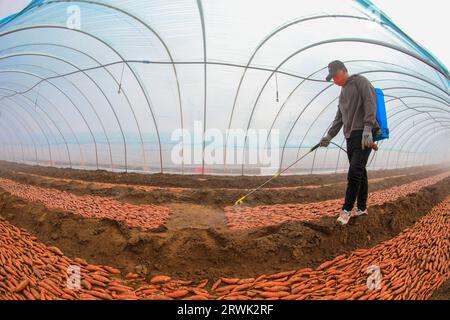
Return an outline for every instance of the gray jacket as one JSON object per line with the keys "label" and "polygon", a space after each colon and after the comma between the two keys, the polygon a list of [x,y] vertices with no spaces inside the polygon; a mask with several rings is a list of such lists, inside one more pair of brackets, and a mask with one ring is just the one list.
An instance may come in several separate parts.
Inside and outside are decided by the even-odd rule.
{"label": "gray jacket", "polygon": [[376,101],[376,96],[374,88],[368,79],[361,75],[356,74],[349,77],[346,83],[342,88],[339,98],[338,110],[329,130],[327,134],[331,139],[336,136],[343,125],[344,137],[349,138],[352,131],[359,130],[363,130],[365,126],[372,128],[378,128],[379,126],[376,117],[376,112],[377,108]]}

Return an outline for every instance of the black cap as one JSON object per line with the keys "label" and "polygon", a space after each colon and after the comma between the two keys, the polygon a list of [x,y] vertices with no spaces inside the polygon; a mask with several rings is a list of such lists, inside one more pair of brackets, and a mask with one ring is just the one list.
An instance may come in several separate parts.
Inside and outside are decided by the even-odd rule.
{"label": "black cap", "polygon": [[346,69],[346,68],[343,62],[338,60],[336,60],[329,63],[328,68],[329,73],[326,78],[326,81],[330,81],[338,70],[342,69]]}

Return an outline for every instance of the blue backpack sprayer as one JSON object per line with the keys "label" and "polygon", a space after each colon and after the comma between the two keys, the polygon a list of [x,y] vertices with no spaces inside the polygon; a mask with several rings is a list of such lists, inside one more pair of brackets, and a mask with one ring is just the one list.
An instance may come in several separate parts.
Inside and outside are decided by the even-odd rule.
{"label": "blue backpack sprayer", "polygon": [[379,125],[378,129],[374,130],[373,136],[373,140],[376,141],[384,140],[389,138],[389,131],[387,119],[387,115],[385,103],[385,99],[383,91],[379,88],[375,88],[376,97],[377,103],[377,121]]}

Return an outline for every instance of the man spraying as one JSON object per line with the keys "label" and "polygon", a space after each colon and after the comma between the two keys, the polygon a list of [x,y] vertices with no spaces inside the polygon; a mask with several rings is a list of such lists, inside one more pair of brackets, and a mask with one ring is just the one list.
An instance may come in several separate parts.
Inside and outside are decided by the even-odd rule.
{"label": "man spraying", "polygon": [[[349,74],[343,62],[337,60],[332,62],[328,66],[329,75],[326,78],[327,82],[333,79],[334,83],[342,88],[340,93],[337,113],[327,133],[320,141],[320,146],[327,147],[332,140],[343,126],[343,132],[346,139],[349,167],[347,179],[347,186],[344,204],[340,215],[337,221],[343,225],[347,224],[351,217],[367,215],[368,179],[366,167],[368,159],[374,144],[372,131],[379,128],[376,115],[377,111],[377,104],[375,90],[367,78],[361,75],[349,75]],[[357,202],[357,207],[353,208],[356,200]]]}

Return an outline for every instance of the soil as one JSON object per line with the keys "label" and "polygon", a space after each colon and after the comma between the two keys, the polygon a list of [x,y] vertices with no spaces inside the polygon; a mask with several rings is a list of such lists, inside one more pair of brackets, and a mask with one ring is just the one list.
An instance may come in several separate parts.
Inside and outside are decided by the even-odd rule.
{"label": "soil", "polygon": [[[117,200],[137,204],[152,203],[150,204],[186,203],[207,205],[216,209],[227,205],[231,205],[251,189],[266,181],[269,177],[247,177],[206,176],[154,175],[146,175],[134,173],[114,173],[103,171],[95,171],[68,169],[64,169],[16,164],[0,161],[0,177],[11,179],[23,183],[67,191],[80,195],[87,194],[112,197]],[[245,205],[251,206],[267,204],[294,203],[305,203],[340,198],[345,194],[346,182],[346,174],[328,174],[322,175],[282,176],[270,182],[266,188],[260,190],[245,200]],[[448,167],[430,166],[422,169],[412,168],[369,172],[369,192],[380,190],[403,184],[447,171]],[[133,186],[156,186],[160,189],[148,191],[135,188]],[[100,183],[128,184],[128,186],[119,185],[105,186]],[[188,189],[175,190],[171,189],[180,187]]]}
{"label": "soil", "polygon": [[430,300],[450,300],[450,279],[449,279],[437,290],[436,290],[430,298]]}
{"label": "soil", "polygon": [[[236,188],[240,189],[256,187],[267,180],[269,176],[231,176],[197,175],[161,174],[118,173],[102,170],[85,170],[64,168],[60,168],[21,164],[0,160],[0,168],[12,171],[21,171],[27,173],[40,174],[46,176],[58,178],[66,178],[74,180],[81,180],[95,182],[103,182],[129,184],[156,186],[194,188]],[[315,184],[327,184],[346,181],[346,173],[335,173],[331,174],[286,175],[279,177],[271,182],[271,187],[305,186]],[[397,175],[411,174],[416,173],[418,169],[421,171],[436,169],[442,167],[435,165],[430,166],[383,170],[369,171],[370,178],[388,178]]]}
{"label": "soil", "polygon": [[[187,205],[171,204],[175,210],[174,219],[168,222],[168,228],[163,228],[156,231],[144,231],[137,229],[131,229],[116,221],[101,219],[87,219],[65,212],[47,209],[38,203],[28,202],[13,196],[0,189],[0,214],[11,223],[25,229],[46,244],[60,248],[67,256],[86,258],[90,263],[114,266],[126,272],[137,272],[146,276],[164,274],[182,279],[197,280],[206,278],[215,279],[221,276],[236,277],[251,277],[304,267],[314,267],[339,255],[355,249],[371,247],[382,241],[392,238],[416,221],[450,193],[450,177],[432,186],[427,187],[418,192],[399,199],[395,202],[372,207],[369,216],[350,220],[349,226],[337,226],[334,217],[323,218],[313,222],[293,221],[274,226],[247,231],[235,231],[225,228],[222,223],[216,223],[222,219],[214,208],[198,210],[200,205]],[[189,220],[202,219],[204,226],[189,227]],[[183,212],[188,214],[185,218]]]}

